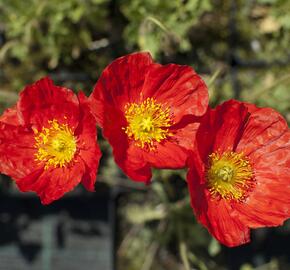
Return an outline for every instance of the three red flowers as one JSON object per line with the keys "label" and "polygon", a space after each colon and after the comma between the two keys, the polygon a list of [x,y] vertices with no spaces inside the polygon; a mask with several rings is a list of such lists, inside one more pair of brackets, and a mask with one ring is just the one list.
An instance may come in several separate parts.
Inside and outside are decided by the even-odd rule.
{"label": "three red flowers", "polygon": [[81,182],[88,190],[93,191],[101,152],[97,144],[96,124],[102,128],[103,134],[112,147],[115,160],[124,173],[134,180],[149,183],[152,175],[151,168],[163,168],[176,169],[188,167],[187,181],[191,198],[191,204],[198,219],[214,237],[227,246],[236,246],[250,241],[249,229],[265,226],[278,226],[289,217],[290,201],[290,132],[287,124],[281,115],[269,108],[258,108],[253,105],[232,100],[226,102],[214,109],[208,108],[208,92],[205,84],[191,67],[172,64],[163,66],[154,62],[148,53],[137,53],[122,57],[114,61],[104,70],[97,83],[91,96],[87,99],[81,91],[77,96],[69,89],[54,85],[50,79],[45,78],[24,89],[16,105],[12,108],[6,110],[0,118],[0,171],[12,177],[21,191],[35,191],[44,205],[58,199]]}

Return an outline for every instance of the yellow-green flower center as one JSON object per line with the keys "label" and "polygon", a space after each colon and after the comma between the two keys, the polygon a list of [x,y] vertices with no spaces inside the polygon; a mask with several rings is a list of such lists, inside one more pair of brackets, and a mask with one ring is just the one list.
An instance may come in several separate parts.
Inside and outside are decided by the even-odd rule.
{"label": "yellow-green flower center", "polygon": [[63,167],[69,164],[73,159],[77,149],[77,141],[73,134],[73,132],[70,127],[66,124],[59,124],[56,119],[48,121],[50,127],[43,127],[41,131],[34,130],[35,136],[35,147],[37,151],[35,155],[36,160],[45,163],[45,169],[52,167]]}
{"label": "yellow-green flower center", "polygon": [[242,153],[238,153],[229,151],[221,154],[217,152],[213,153],[209,156],[209,164],[206,175],[208,188],[210,192],[213,197],[217,197],[229,200],[234,200],[241,201],[245,199],[249,190],[253,187],[254,183],[254,176],[252,168],[248,158]]}
{"label": "yellow-green flower center", "polygon": [[140,103],[130,103],[126,104],[125,109],[125,116],[128,123],[127,127],[123,128],[130,139],[134,141],[137,146],[150,150],[154,150],[156,142],[160,142],[173,135],[169,130],[169,128],[173,123],[172,116],[170,112],[170,108],[166,107],[161,104],[156,102],[155,98],[148,98]]}

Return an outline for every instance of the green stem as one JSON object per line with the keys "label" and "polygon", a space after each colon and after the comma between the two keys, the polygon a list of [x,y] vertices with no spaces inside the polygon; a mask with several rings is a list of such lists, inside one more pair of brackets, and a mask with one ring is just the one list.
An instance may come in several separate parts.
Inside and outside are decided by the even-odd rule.
{"label": "green stem", "polygon": [[288,74],[278,79],[271,85],[270,86],[263,89],[257,92],[253,95],[249,96],[250,101],[254,101],[262,95],[271,90],[275,88],[280,84],[287,82],[289,79],[290,81],[290,75]]}
{"label": "green stem", "polygon": [[187,254],[187,248],[186,243],[182,240],[180,240],[179,243],[179,250],[182,262],[184,266],[184,269],[187,270],[191,270],[188,257]]}
{"label": "green stem", "polygon": [[217,69],[213,75],[212,75],[207,84],[207,87],[210,88],[218,77],[222,71],[224,69],[221,67]]}
{"label": "green stem", "polygon": [[170,34],[169,28],[168,30],[167,27],[163,24],[157,19],[151,16],[149,16],[144,20],[150,21],[152,22],[160,28],[165,32],[168,34]]}
{"label": "green stem", "polygon": [[188,256],[189,258],[192,263],[198,266],[200,270],[208,270],[208,269],[204,262],[199,259],[198,258],[197,256],[190,252],[189,251]]}

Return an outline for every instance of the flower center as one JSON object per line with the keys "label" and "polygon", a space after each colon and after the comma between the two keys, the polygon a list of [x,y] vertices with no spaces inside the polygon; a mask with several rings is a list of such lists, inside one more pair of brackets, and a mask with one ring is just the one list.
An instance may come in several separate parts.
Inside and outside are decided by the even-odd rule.
{"label": "flower center", "polygon": [[254,174],[250,163],[248,158],[242,153],[230,152],[225,152],[222,154],[216,152],[209,155],[209,164],[206,175],[208,188],[212,196],[230,200],[243,201],[247,196],[249,190],[252,189],[255,183],[254,180]]}
{"label": "flower center", "polygon": [[35,148],[37,149],[37,153],[35,155],[37,161],[45,162],[45,169],[48,169],[50,167],[63,167],[70,163],[73,159],[77,149],[77,143],[76,139],[73,134],[73,132],[67,124],[59,124],[57,120],[54,119],[47,122],[51,125],[47,128],[43,127],[41,131],[34,130],[35,136]]}
{"label": "flower center", "polygon": [[155,145],[156,142],[160,142],[169,137],[173,135],[168,129],[173,123],[172,116],[170,112],[170,108],[162,106],[162,104],[157,103],[154,98],[148,98],[139,104],[135,103],[129,103],[125,105],[125,116],[129,126],[123,128],[130,139],[134,140],[136,145],[142,148],[145,148],[150,150],[154,150],[156,146]]}

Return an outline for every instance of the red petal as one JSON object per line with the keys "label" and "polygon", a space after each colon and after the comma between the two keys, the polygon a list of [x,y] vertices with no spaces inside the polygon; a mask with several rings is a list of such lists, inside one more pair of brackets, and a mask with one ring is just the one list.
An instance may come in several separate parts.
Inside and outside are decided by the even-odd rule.
{"label": "red petal", "polygon": [[130,143],[127,136],[122,128],[126,126],[126,121],[124,118],[123,114],[118,111],[113,106],[107,111],[105,125],[103,130],[103,134],[105,138],[107,138],[112,147],[115,161],[118,165],[124,172],[127,176],[136,181],[149,182],[151,178],[151,171],[148,162],[144,159],[143,154],[143,150],[135,146],[134,143]]}
{"label": "red petal", "polygon": [[63,87],[55,86],[52,81],[48,78],[44,78],[31,85],[26,87],[20,94],[20,99],[17,108],[22,114],[26,125],[32,124],[39,130],[50,120],[56,119],[60,121],[60,122],[65,119],[65,122],[68,123],[71,128],[76,127],[78,123],[78,100],[76,96],[72,91],[68,89]]}
{"label": "red petal", "polygon": [[152,176],[150,167],[148,163],[144,158],[143,153],[144,151],[134,145],[134,143],[129,143],[126,134],[119,136],[117,134],[110,136],[109,141],[112,146],[115,160],[118,165],[124,172],[130,178],[135,181],[148,183]]}
{"label": "red petal", "polygon": [[20,112],[18,111],[17,110],[17,105],[15,105],[11,108],[9,108],[4,111],[0,118],[0,122],[1,122],[8,124],[13,125],[15,126],[20,125],[24,123],[24,121]]}
{"label": "red petal", "polygon": [[237,147],[237,151],[243,151],[246,155],[250,155],[253,152],[261,148],[274,141],[281,136],[284,132],[288,130],[288,126],[286,122],[280,114],[270,108],[258,108],[253,105],[245,104],[251,112],[251,114],[245,127],[240,141]]}
{"label": "red petal", "polygon": [[243,130],[245,124],[246,124],[249,115],[246,106],[239,102],[234,100],[230,100],[218,106],[213,110],[209,108],[206,114],[202,120],[199,128],[197,132],[197,137],[196,137],[200,153],[203,159],[207,159],[208,155],[209,154],[218,150],[221,152],[234,150],[241,137]]}
{"label": "red petal", "polygon": [[23,177],[28,174],[32,172],[39,167],[35,160],[35,156],[36,150],[34,147],[35,142],[34,135],[32,131],[23,127],[8,125],[0,122],[0,170],[1,172],[10,176],[15,179]]}
{"label": "red petal", "polygon": [[195,144],[196,138],[196,133],[200,124],[197,122],[201,121],[196,117],[183,117],[181,121],[176,125],[172,126],[170,129],[174,134],[173,140],[176,140],[177,144],[189,150],[193,150]]}
{"label": "red petal", "polygon": [[[104,136],[108,139],[112,146],[116,162],[128,176],[138,181],[148,181],[151,177],[151,172],[149,164],[156,167],[169,168],[179,168],[184,167],[186,159],[186,151],[179,145],[192,147],[195,131],[191,125],[187,128],[183,127],[186,131],[181,131],[181,127],[171,127],[177,134],[176,138],[183,143],[164,142],[157,146],[157,151],[149,153],[135,146],[133,142],[129,142],[127,136],[122,129],[127,126],[127,122],[124,116],[124,108],[127,103],[132,102],[140,102],[148,97],[152,97],[166,106],[170,106],[174,115],[175,122],[182,122],[186,116],[199,115],[203,114],[206,109],[208,101],[208,95],[206,87],[204,83],[198,75],[189,67],[171,64],[166,66],[155,64],[148,53],[138,53],[119,58],[106,68],[102,74],[90,98],[90,103],[95,116],[100,123],[104,130]],[[187,140],[182,135],[188,135],[192,135]],[[187,121],[187,126],[193,122]],[[168,158],[170,154],[175,157]]]}
{"label": "red petal", "polygon": [[40,178],[44,172],[44,167],[43,167],[33,171],[25,176],[16,180],[16,183],[19,189],[23,192],[30,191],[34,191],[38,193],[39,194],[45,189],[48,183],[46,182],[48,181],[39,181]]}
{"label": "red petal", "polygon": [[115,155],[115,160],[116,162],[128,177],[135,181],[139,182],[143,182],[147,184],[150,183],[151,177],[152,179],[152,174],[151,169],[149,165],[145,160],[144,162],[143,156],[139,148],[132,146],[130,147],[129,147],[127,152],[127,156],[124,160],[120,155]]}
{"label": "red petal", "polygon": [[205,185],[204,166],[202,162],[194,152],[192,152],[189,162],[189,170],[187,178],[191,199],[191,204],[196,214],[198,221],[205,226],[208,230],[215,238],[228,247],[232,247],[244,244],[250,241],[249,232],[249,228],[241,223],[238,218],[234,216],[234,213],[230,205],[224,200],[219,200],[211,199]]}
{"label": "red petal", "polygon": [[250,231],[248,227],[241,222],[238,218],[233,215],[233,211],[230,205],[224,200],[216,201],[212,200],[208,200],[208,207],[207,212],[202,213],[199,218],[201,222],[205,225],[215,238],[225,245],[229,247],[233,247],[241,245],[250,242]]}
{"label": "red petal", "polygon": [[[118,111],[114,107],[110,107],[107,111],[104,129],[104,135],[112,146],[115,161],[128,177],[136,181],[149,182],[152,175],[150,166],[161,168],[184,168],[187,157],[187,152],[181,145],[185,145],[192,144],[195,131],[192,126],[188,126],[187,131],[183,133],[177,131],[177,136],[173,138],[172,142],[166,142],[157,145],[157,150],[148,152],[135,145],[133,141],[129,141],[127,136],[122,128],[128,125],[122,113]],[[183,143],[175,142],[174,139],[183,140],[182,133],[184,136],[186,132],[192,136],[188,140],[187,144],[185,138]]]}
{"label": "red petal", "polygon": [[208,91],[206,85],[191,67],[172,64],[163,66],[158,64],[152,64],[148,70],[142,91],[145,99],[148,97],[152,97],[162,104],[170,106],[174,116],[174,120],[177,124],[183,116],[188,115],[200,116],[204,114],[207,108],[208,102]]}
{"label": "red petal", "polygon": [[53,169],[46,170],[41,173],[41,171],[37,171],[23,178],[16,181],[17,185],[21,191],[32,191],[36,192],[39,196],[41,200],[42,204],[48,204],[55,200],[59,199],[66,193],[70,191],[81,181],[82,177],[85,172],[85,168],[83,163],[79,158],[74,165],[70,167],[57,168]]}
{"label": "red petal", "polygon": [[112,106],[123,109],[128,102],[135,102],[140,100],[140,95],[148,69],[152,63],[152,59],[149,53],[136,53],[128,55],[119,58],[114,61],[104,70],[99,79],[90,98],[91,109],[100,125],[103,126],[105,112],[104,107],[106,105]]}
{"label": "red petal", "polygon": [[160,143],[156,144],[156,149],[153,150],[155,151],[151,151],[149,152],[143,151],[143,156],[144,160],[148,161],[151,166],[155,168],[166,169],[180,169],[185,167],[188,154],[187,150],[174,142],[168,141],[163,142],[165,143]]}
{"label": "red petal", "polygon": [[253,228],[268,226],[274,226],[281,225],[286,219],[290,217],[290,184],[289,180],[290,170],[290,132],[288,131],[278,138],[257,151],[253,152],[250,156],[254,167],[255,177],[257,184],[254,190],[252,191],[244,204],[239,204],[235,207],[239,212],[244,223]]}
{"label": "red petal", "polygon": [[84,162],[86,169],[86,171],[82,179],[82,183],[88,191],[94,191],[94,187],[96,180],[96,176],[100,158],[101,158],[101,152],[97,143],[96,123],[94,118],[89,109],[87,99],[83,93],[80,91],[78,96],[80,103],[80,114],[79,125],[75,131],[75,133],[78,137],[79,156],[81,157]]}

